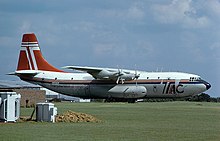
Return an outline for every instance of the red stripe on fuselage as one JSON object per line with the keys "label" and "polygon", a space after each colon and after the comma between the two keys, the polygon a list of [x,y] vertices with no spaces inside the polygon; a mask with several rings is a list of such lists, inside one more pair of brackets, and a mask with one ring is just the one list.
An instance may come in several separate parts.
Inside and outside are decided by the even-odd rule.
{"label": "red stripe on fuselage", "polygon": [[[38,78],[34,77],[36,78],[25,77],[26,80],[33,81],[41,82],[45,83],[49,83],[64,84],[104,84],[102,85],[107,84],[116,84],[116,81],[108,80],[95,80],[97,79],[89,80],[64,80],[54,79]],[[153,80],[144,79],[140,80],[124,81],[123,85],[124,84],[135,84],[137,81],[137,84],[141,85],[142,84],[161,84],[161,80]],[[167,85],[168,81],[170,83],[168,84],[169,86],[172,82],[174,85],[175,81],[173,78],[172,80],[162,81],[164,82],[162,83]],[[182,80],[178,83],[185,83],[190,82],[189,80],[185,79],[183,80]]]}

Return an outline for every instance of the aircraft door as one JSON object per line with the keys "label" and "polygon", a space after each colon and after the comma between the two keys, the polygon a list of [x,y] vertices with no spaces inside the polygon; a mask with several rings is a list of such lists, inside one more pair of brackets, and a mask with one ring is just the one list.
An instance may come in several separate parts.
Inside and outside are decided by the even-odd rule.
{"label": "aircraft door", "polygon": [[178,79],[175,79],[175,93],[178,94],[183,93],[184,92],[184,88],[182,84],[179,82],[182,80]]}
{"label": "aircraft door", "polygon": [[85,95],[89,97],[90,95],[90,86],[88,84],[85,88]]}
{"label": "aircraft door", "polygon": [[184,93],[185,86],[181,83],[180,84],[181,79],[176,79],[175,82],[175,88],[176,94],[179,94]]}
{"label": "aircraft door", "polygon": [[175,87],[177,87],[179,85],[180,79],[175,79]]}

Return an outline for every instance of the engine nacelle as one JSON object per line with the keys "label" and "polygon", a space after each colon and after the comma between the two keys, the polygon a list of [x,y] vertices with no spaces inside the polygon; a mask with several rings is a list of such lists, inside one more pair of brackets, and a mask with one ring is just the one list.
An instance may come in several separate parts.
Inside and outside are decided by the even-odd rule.
{"label": "engine nacelle", "polygon": [[103,69],[103,70],[96,74],[95,76],[97,76],[94,78],[101,79],[108,79],[113,80],[115,81],[119,79],[120,80],[126,80],[124,81],[134,80],[136,76],[136,74],[128,72],[118,71],[119,72],[113,71],[111,71]]}
{"label": "engine nacelle", "polygon": [[129,73],[131,74],[124,74],[121,76],[119,77],[122,79],[127,81],[132,80],[136,79],[135,78],[135,74]]}
{"label": "engine nacelle", "polygon": [[147,89],[143,86],[134,86],[130,85],[120,84],[121,85],[117,85],[112,88],[108,91],[109,96],[113,97],[114,98],[141,98],[145,97],[147,93]]}
{"label": "engine nacelle", "polygon": [[112,79],[112,77],[115,78],[114,74],[116,73],[114,72],[110,72],[107,70],[103,69],[103,70],[99,72],[96,76],[98,79]]}

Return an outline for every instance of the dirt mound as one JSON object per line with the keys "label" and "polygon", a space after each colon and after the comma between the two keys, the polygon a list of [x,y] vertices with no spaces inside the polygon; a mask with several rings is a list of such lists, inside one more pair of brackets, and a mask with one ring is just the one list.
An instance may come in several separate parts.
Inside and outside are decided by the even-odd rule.
{"label": "dirt mound", "polygon": [[80,122],[97,122],[101,121],[96,118],[88,114],[83,113],[79,113],[75,112],[69,110],[69,111],[66,112],[62,114],[56,116],[55,121],[58,122],[75,122],[73,123]]}

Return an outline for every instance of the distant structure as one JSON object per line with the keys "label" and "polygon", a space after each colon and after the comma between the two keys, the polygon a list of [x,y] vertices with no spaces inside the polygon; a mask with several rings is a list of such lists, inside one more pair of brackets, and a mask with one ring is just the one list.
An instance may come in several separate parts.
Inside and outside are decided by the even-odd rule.
{"label": "distant structure", "polygon": [[4,80],[6,81],[0,80],[0,91],[6,91],[15,92],[21,94],[21,106],[24,107],[32,107],[37,104],[35,103],[43,102],[47,102],[55,100],[53,99],[57,100],[57,99],[61,101],[80,102],[90,102],[90,99],[83,99],[75,97],[63,95],[52,91],[42,87],[38,85],[31,84],[23,81],[14,81]]}
{"label": "distant structure", "polygon": [[21,107],[32,107],[36,105],[36,103],[41,102],[45,102],[46,98],[46,92],[45,90],[41,90],[41,87],[37,85],[34,85],[20,81],[1,81],[0,79],[0,91],[3,92],[15,92],[21,95],[21,99],[20,104]]}

